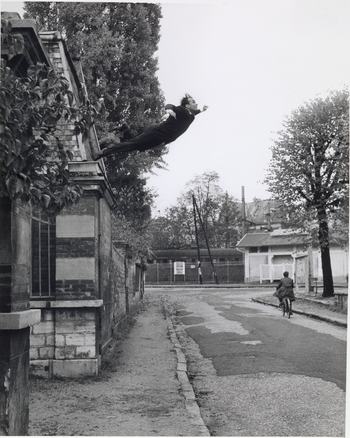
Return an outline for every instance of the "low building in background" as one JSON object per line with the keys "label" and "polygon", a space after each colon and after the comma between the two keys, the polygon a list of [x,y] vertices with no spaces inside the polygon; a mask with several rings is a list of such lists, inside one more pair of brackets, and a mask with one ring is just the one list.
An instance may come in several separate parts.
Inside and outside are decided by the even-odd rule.
{"label": "low building in background", "polygon": [[[305,276],[310,275],[314,282],[322,282],[322,267],[320,250],[317,248],[312,248],[310,236],[306,233],[288,229],[277,229],[273,231],[248,232],[237,244],[237,248],[244,254],[245,275],[244,273],[245,282],[260,282],[258,283],[278,281],[282,276],[284,271],[290,272],[291,277],[295,278],[297,284],[301,284],[305,283]],[[346,283],[348,271],[348,253],[344,248],[331,244],[330,251],[333,276],[335,282],[342,283]],[[310,268],[305,268],[306,257],[313,259],[309,262]]]}
{"label": "low building in background", "polygon": [[[198,283],[199,279],[198,274],[198,256],[197,249],[165,249],[153,251],[156,257],[153,263],[147,265],[146,278],[147,284],[167,284],[178,283],[193,284]],[[210,252],[219,283],[242,283],[244,280],[244,267],[242,254],[234,248],[211,248]],[[206,248],[200,248],[200,254],[203,283],[214,283],[215,279],[213,274],[213,270],[208,251]]]}

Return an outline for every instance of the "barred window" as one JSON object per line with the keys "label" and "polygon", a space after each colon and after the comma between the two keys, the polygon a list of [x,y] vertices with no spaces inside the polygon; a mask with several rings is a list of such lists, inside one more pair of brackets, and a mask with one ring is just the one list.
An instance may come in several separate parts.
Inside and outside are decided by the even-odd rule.
{"label": "barred window", "polygon": [[56,262],[55,257],[56,251],[55,247],[56,241],[56,224],[55,217],[50,217],[40,210],[33,210],[32,223],[32,298],[39,298],[50,297],[54,296],[55,286],[55,268]]}

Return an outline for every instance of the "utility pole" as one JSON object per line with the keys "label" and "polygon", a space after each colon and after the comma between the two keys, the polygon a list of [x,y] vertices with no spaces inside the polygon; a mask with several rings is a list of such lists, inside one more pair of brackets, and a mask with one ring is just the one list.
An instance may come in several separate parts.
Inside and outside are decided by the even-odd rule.
{"label": "utility pole", "polygon": [[[211,264],[214,277],[216,285],[217,284],[219,284],[218,279],[215,268],[212,258],[210,250],[209,243],[207,237],[206,231],[204,227],[200,212],[198,208],[198,207],[194,194],[192,196],[194,208],[197,212],[199,221],[202,228],[205,239],[209,257],[210,259]],[[198,243],[197,246],[199,248]]]}
{"label": "utility pole", "polygon": [[201,267],[201,262],[200,251],[198,235],[197,221],[196,210],[196,206],[195,199],[194,195],[192,195],[193,207],[194,222],[195,228],[195,234],[197,250],[197,263],[198,275],[199,283],[201,284],[203,283]]}
{"label": "utility pole", "polygon": [[246,214],[245,197],[245,187],[243,186],[241,186],[241,190],[242,206],[242,238],[246,233]]}
{"label": "utility pole", "polygon": [[268,231],[272,231],[271,220],[271,213],[270,200],[268,203],[266,216],[267,228]]}

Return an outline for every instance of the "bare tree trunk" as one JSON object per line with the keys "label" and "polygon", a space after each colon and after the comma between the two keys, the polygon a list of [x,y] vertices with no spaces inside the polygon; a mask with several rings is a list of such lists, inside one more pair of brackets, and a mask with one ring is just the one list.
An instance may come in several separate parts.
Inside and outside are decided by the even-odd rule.
{"label": "bare tree trunk", "polygon": [[318,208],[318,221],[319,229],[318,233],[319,241],[321,252],[321,256],[323,279],[323,297],[329,297],[334,295],[334,288],[332,272],[330,255],[329,240],[329,235],[328,220],[326,212],[324,208]]}

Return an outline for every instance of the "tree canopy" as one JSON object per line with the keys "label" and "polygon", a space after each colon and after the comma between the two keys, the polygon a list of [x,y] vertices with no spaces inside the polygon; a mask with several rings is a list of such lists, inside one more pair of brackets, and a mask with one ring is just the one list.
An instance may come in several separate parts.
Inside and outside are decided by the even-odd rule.
{"label": "tree canopy", "polygon": [[[110,130],[126,122],[133,134],[137,134],[145,127],[158,121],[162,114],[164,101],[157,77],[158,62],[156,56],[158,47],[161,12],[160,6],[155,4],[95,2],[25,2],[26,17],[35,18],[41,30],[59,30],[65,37],[69,51],[73,57],[80,57],[89,98],[93,104],[103,102],[106,110],[103,117],[96,117],[95,122],[98,135],[102,138]],[[132,221],[136,217],[145,219],[148,206],[152,203],[153,195],[146,185],[146,181],[143,175],[154,167],[165,165],[162,156],[166,151],[166,147],[144,153],[133,153],[125,157],[108,157],[107,168],[110,183],[115,190],[118,214]]]}
{"label": "tree canopy", "polygon": [[[152,243],[152,247],[156,249],[175,248],[189,248],[196,245],[192,197],[194,194],[204,229],[208,239],[210,247],[221,248],[235,246],[238,239],[241,217],[238,205],[233,197],[223,191],[219,184],[219,175],[212,171],[197,176],[186,184],[186,190],[178,199],[177,204],[167,209],[164,215],[153,219],[151,223],[151,229],[153,237]],[[202,229],[198,225],[199,245],[205,247],[205,237]]]}
{"label": "tree canopy", "polygon": [[332,215],[337,215],[345,209],[348,201],[349,159],[349,97],[347,91],[337,91],[324,98],[318,98],[307,103],[294,111],[286,121],[272,148],[272,157],[266,179],[270,192],[283,204],[285,211],[289,212],[289,222],[302,228],[316,223],[321,254],[324,282],[324,295],[333,295],[333,286],[329,252],[329,221]]}
{"label": "tree canopy", "polygon": [[[57,132],[63,120],[66,123],[72,120],[81,119],[79,108],[72,107],[72,97],[67,80],[45,65],[38,65],[30,67],[25,77],[20,77],[6,65],[6,60],[2,60],[1,65],[0,106],[0,135],[1,139],[0,160],[0,195],[25,202],[29,201],[53,213],[59,211],[64,206],[77,200],[81,194],[78,186],[70,182],[67,166],[72,154],[61,142]],[[1,48],[10,54],[13,48],[14,55],[22,42],[11,34],[11,26],[9,22],[2,20],[2,33]]]}

